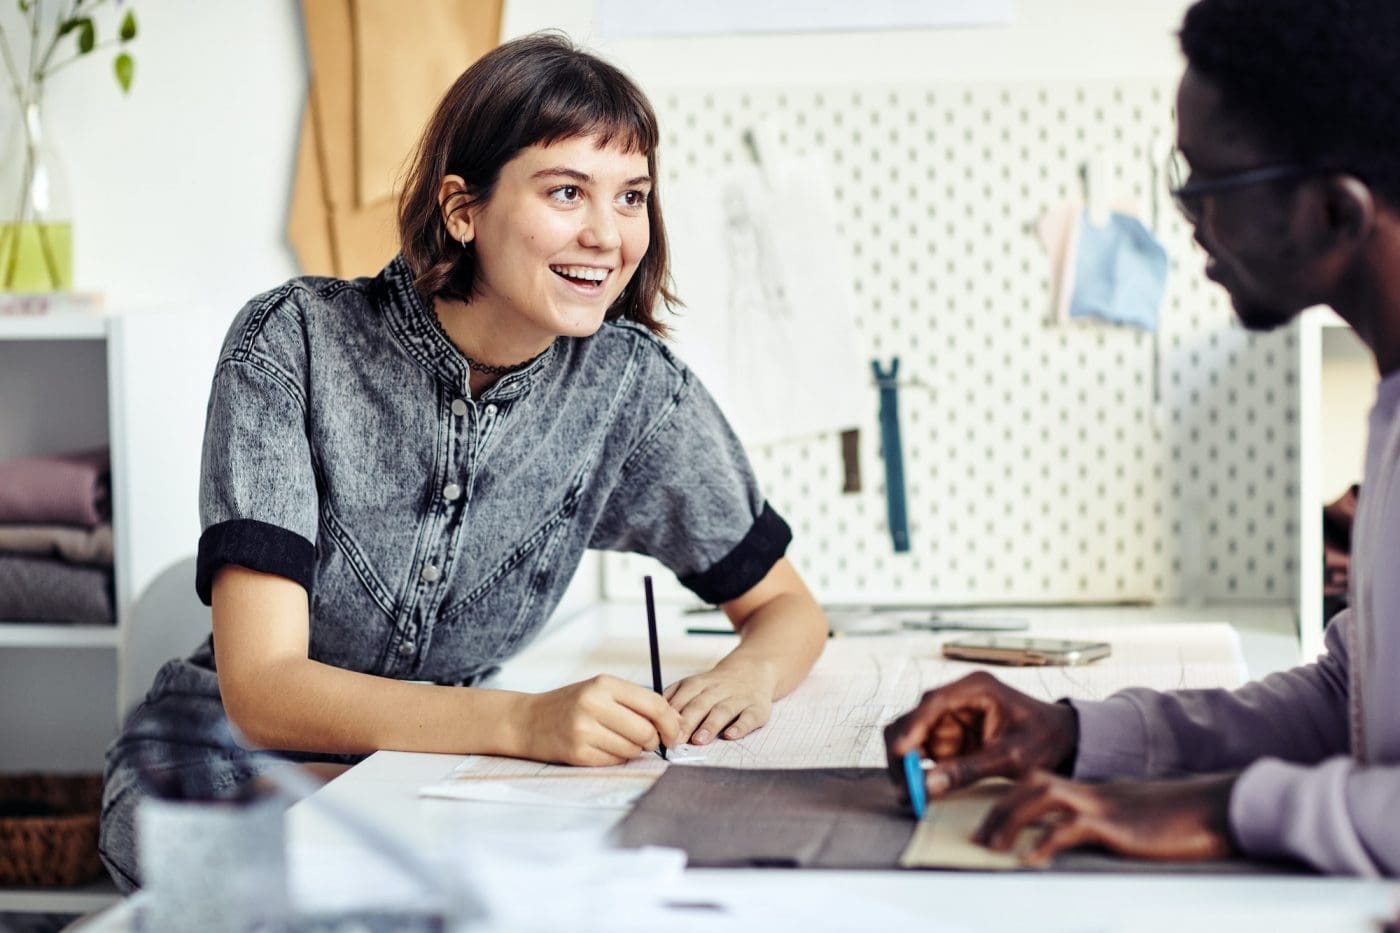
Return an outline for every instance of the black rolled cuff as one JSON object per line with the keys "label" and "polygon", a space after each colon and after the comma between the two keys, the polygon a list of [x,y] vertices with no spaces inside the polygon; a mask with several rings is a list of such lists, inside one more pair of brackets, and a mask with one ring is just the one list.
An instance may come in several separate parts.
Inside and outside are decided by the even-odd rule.
{"label": "black rolled cuff", "polygon": [[282,527],[251,519],[237,519],[212,525],[202,533],[198,547],[196,578],[196,592],[205,605],[212,605],[212,586],[215,575],[224,565],[233,564],[260,572],[281,576],[299,583],[310,595],[315,567],[315,546],[304,538]]}
{"label": "black rolled cuff", "polygon": [[681,583],[707,603],[717,605],[739,597],[761,581],[784,554],[792,539],[792,533],[787,523],[765,501],[764,508],[746,535],[728,554],[707,570],[680,579]]}

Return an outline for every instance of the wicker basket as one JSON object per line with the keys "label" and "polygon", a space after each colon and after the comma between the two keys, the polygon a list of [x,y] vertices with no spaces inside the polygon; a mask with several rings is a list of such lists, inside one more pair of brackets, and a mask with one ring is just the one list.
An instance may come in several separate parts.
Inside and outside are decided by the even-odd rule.
{"label": "wicker basket", "polygon": [[102,790],[101,776],[77,775],[21,774],[0,776],[0,814],[0,832],[0,887],[53,887],[82,885],[102,877],[105,871],[97,855],[98,829]]}

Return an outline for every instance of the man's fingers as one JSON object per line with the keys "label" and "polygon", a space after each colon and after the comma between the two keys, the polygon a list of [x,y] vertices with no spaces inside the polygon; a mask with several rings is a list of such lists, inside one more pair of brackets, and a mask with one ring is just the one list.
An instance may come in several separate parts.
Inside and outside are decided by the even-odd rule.
{"label": "man's fingers", "polygon": [[934,797],[968,786],[988,777],[1018,777],[1010,759],[1003,748],[991,748],[965,756],[946,759],[938,762],[925,775],[927,793]]}
{"label": "man's fingers", "polygon": [[1022,860],[1027,865],[1041,867],[1049,863],[1055,855],[1061,851],[1099,841],[1098,836],[1087,819],[1080,815],[1075,815],[1068,820],[1053,827],[1046,832],[1032,850],[1027,853]]}
{"label": "man's fingers", "polygon": [[1000,691],[1004,688],[991,676],[982,672],[977,672],[945,686],[925,693],[916,707],[892,722],[885,731],[888,764],[892,778],[898,781],[902,775],[902,759],[907,752],[917,749],[932,750],[931,734],[948,717],[964,723],[976,722],[980,727],[977,738],[963,736],[964,745],[981,744],[980,739],[997,731],[1002,721]]}
{"label": "man's fingers", "polygon": [[973,837],[974,841],[1001,851],[1009,851],[1024,830],[1036,824],[1058,824],[1087,816],[1098,816],[1093,789],[1040,772],[1017,785],[991,810]]}

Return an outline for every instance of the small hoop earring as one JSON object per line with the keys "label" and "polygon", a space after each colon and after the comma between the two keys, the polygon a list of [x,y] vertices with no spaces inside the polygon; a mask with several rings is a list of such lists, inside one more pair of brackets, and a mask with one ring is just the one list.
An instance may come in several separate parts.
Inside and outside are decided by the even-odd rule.
{"label": "small hoop earring", "polygon": [[464,232],[462,235],[460,240],[462,248],[465,250],[468,248],[469,241],[468,234]]}

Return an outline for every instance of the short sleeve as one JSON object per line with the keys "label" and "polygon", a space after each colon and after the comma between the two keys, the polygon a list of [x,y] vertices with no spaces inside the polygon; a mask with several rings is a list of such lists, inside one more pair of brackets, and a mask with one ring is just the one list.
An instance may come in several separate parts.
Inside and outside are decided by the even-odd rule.
{"label": "short sleeve", "polygon": [[784,555],[792,537],[788,525],[764,499],[744,450],[711,396],[689,370],[682,369],[682,385],[662,412],[647,429],[624,463],[621,479],[611,492],[589,547],[646,554],[659,560],[705,602],[719,604],[738,597],[758,583]]}
{"label": "short sleeve", "polygon": [[201,600],[209,605],[214,575],[227,563],[289,578],[310,590],[314,573],[318,499],[313,460],[307,429],[305,344],[297,316],[273,306],[250,305],[235,321],[216,370],[208,409],[201,466],[200,509],[202,530],[197,559],[196,588]]}

